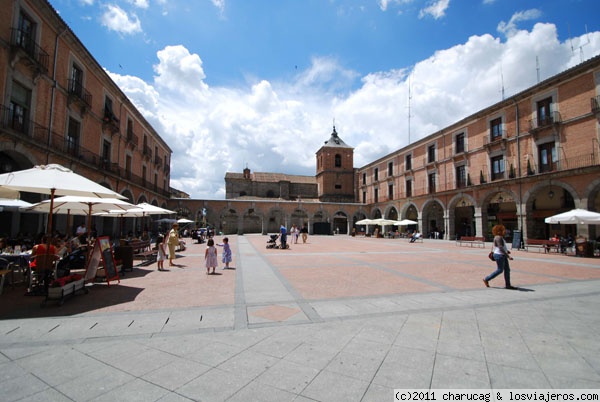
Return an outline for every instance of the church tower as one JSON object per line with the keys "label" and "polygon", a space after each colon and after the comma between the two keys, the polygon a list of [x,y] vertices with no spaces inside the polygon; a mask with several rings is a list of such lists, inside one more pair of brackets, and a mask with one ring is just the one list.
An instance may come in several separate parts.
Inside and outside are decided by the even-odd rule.
{"label": "church tower", "polygon": [[324,144],[316,153],[316,177],[318,189],[319,200],[325,202],[355,202],[355,176],[353,164],[353,148],[347,145],[338,135],[333,125],[333,131],[330,138]]}

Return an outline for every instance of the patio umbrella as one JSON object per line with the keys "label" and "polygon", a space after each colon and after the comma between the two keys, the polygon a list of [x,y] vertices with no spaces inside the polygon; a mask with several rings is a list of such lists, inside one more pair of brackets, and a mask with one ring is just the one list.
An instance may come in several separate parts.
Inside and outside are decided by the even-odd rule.
{"label": "patio umbrella", "polygon": [[177,220],[177,223],[182,224],[184,224],[193,223],[194,221],[184,218],[182,218]]}
{"label": "patio umbrella", "polygon": [[18,199],[14,199],[0,198],[0,207],[4,208],[6,210],[18,210],[19,208],[28,207],[32,206],[32,204],[22,200]]}
{"label": "patio umbrella", "polygon": [[[135,207],[134,205],[122,200],[114,198],[82,197],[83,196],[66,196],[54,198],[53,213],[71,214],[78,215],[88,215],[88,223],[87,227],[89,240],[91,229],[91,218],[93,213],[106,212],[110,210],[115,210],[126,211]],[[45,200],[22,210],[27,211],[48,212],[48,204],[52,200]]]}
{"label": "patio umbrella", "polygon": [[357,225],[370,225],[374,224],[374,220],[370,219],[363,219],[356,222]]}
{"label": "patio umbrella", "polygon": [[73,195],[103,198],[113,198],[124,199],[125,197],[58,164],[51,164],[47,165],[37,165],[30,169],[1,174],[0,177],[0,190],[13,190],[50,195],[50,201],[48,207],[48,218],[47,231],[49,234],[52,229],[52,216],[54,212],[54,197],[62,195]]}
{"label": "patio umbrella", "polygon": [[409,219],[402,219],[404,220],[396,221],[396,225],[403,226],[417,224],[417,222]]}
{"label": "patio umbrella", "polygon": [[[176,212],[156,206],[144,202],[134,205],[134,208],[124,211],[115,209],[104,212],[97,214],[102,216],[109,217],[118,217],[122,218],[133,217],[145,217],[151,215],[176,214]],[[122,233],[122,227],[121,229],[121,235]]]}
{"label": "patio umbrella", "polygon": [[591,224],[600,225],[600,213],[595,212],[582,209],[573,209],[573,210],[545,218],[545,223],[554,224]]}

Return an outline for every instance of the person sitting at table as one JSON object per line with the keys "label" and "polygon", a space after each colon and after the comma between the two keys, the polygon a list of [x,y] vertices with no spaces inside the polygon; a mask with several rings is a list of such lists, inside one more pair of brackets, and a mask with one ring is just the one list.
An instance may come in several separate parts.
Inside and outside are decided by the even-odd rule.
{"label": "person sitting at table", "polygon": [[50,268],[52,261],[57,259],[56,252],[56,247],[52,244],[48,245],[50,239],[48,235],[44,235],[41,240],[41,242],[37,244],[32,248],[30,266],[32,276],[38,276],[38,282],[43,282],[45,289],[49,284],[49,279],[53,272]]}

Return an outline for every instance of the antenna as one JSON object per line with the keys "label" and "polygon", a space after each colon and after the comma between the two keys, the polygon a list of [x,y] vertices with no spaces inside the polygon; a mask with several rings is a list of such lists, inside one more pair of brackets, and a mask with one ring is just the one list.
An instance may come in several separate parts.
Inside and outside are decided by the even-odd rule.
{"label": "antenna", "polygon": [[580,50],[580,61],[583,62],[584,60],[584,56],[583,47],[590,44],[590,41],[587,28],[587,24],[586,23],[585,28],[586,33],[585,35],[587,42],[583,44],[581,44],[579,48]]}
{"label": "antenna", "polygon": [[503,79],[503,74],[502,63],[500,66],[501,84],[501,88],[502,100],[505,100],[505,91]]}
{"label": "antenna", "polygon": [[411,90],[411,78],[412,72],[408,77],[408,144],[412,143],[411,142],[410,138],[411,134],[411,101],[412,97]]}
{"label": "antenna", "polygon": [[570,24],[568,24],[568,35],[569,39],[572,52],[572,54],[574,54],[574,50],[572,38],[570,32]]}

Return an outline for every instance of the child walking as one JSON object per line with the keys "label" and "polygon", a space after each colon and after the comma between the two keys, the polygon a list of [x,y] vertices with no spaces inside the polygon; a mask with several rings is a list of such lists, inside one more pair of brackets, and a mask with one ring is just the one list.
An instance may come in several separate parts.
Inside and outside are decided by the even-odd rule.
{"label": "child walking", "polygon": [[[214,241],[212,238],[207,241],[207,247],[205,253],[205,263],[207,270],[207,275],[212,273],[213,275],[215,272],[215,270],[218,264],[217,255],[217,250],[214,245]],[[210,272],[211,270],[212,268],[212,272]]]}
{"label": "child walking", "polygon": [[222,268],[224,269],[229,269],[229,263],[232,262],[232,252],[229,244],[228,243],[228,238],[224,236],[222,244],[216,244],[219,246],[223,247],[223,251],[222,262],[226,265]]}
{"label": "child walking", "polygon": [[158,271],[166,271],[166,269],[164,269],[164,262],[167,258],[165,246],[164,242],[164,238],[162,235],[158,235],[157,239],[156,240],[156,247],[158,252],[157,255],[157,261]]}

